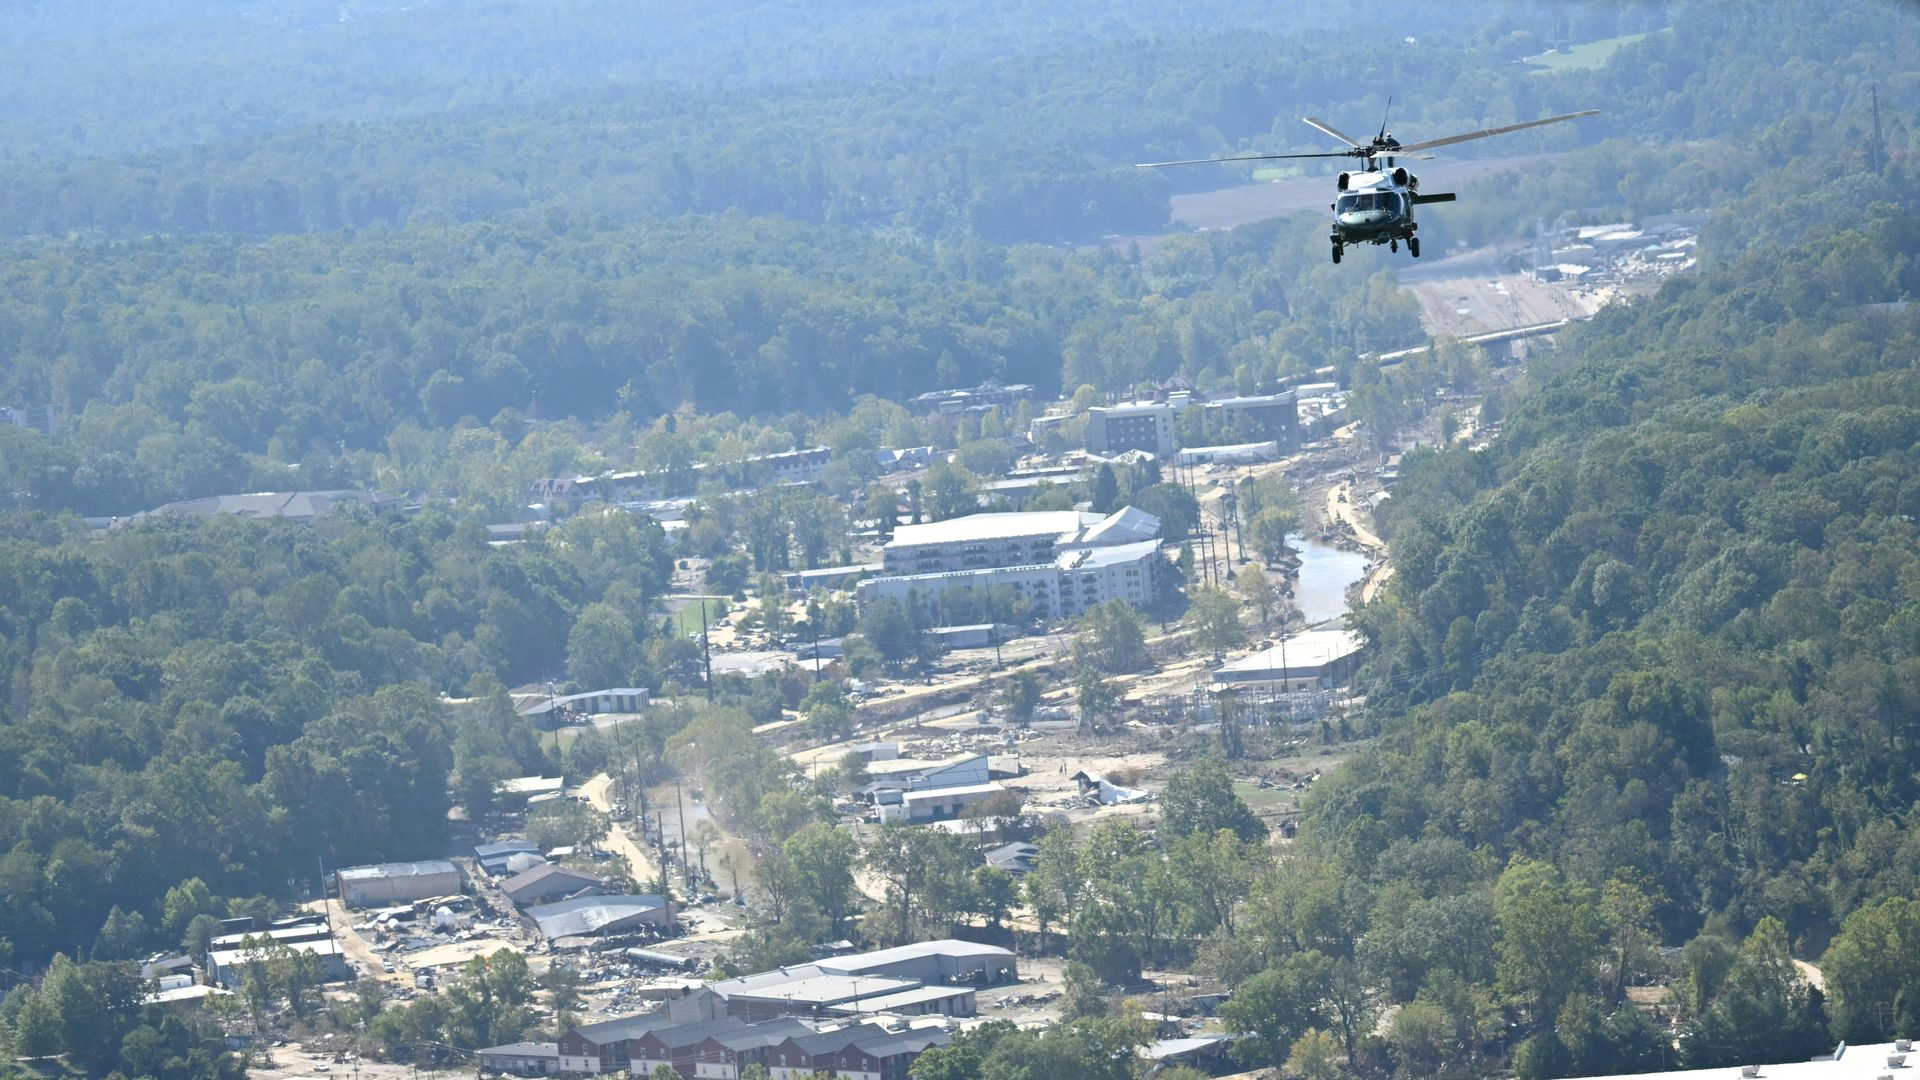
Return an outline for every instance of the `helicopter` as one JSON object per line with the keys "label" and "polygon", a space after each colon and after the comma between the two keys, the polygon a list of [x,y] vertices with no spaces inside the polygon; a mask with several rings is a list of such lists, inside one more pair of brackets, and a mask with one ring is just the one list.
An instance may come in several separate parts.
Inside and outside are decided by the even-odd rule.
{"label": "helicopter", "polygon": [[1332,262],[1340,264],[1345,246],[1364,243],[1387,244],[1395,253],[1403,240],[1414,259],[1421,254],[1413,208],[1417,205],[1456,201],[1455,193],[1421,193],[1417,176],[1395,162],[1395,158],[1432,159],[1421,151],[1598,114],[1597,108],[1403,145],[1387,131],[1385,117],[1377,135],[1364,145],[1316,117],[1302,117],[1304,123],[1348,146],[1337,152],[1251,155],[1138,164],[1140,169],[1226,162],[1345,157],[1363,159],[1363,169],[1339,173],[1330,237]]}

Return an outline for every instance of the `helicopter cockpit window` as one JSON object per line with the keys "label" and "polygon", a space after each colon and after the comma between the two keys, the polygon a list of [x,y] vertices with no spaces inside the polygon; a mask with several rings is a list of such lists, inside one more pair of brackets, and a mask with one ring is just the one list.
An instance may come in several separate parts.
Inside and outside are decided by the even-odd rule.
{"label": "helicopter cockpit window", "polygon": [[1342,214],[1361,212],[1386,211],[1397,215],[1400,211],[1400,199],[1398,194],[1370,192],[1342,196],[1337,200],[1336,213]]}

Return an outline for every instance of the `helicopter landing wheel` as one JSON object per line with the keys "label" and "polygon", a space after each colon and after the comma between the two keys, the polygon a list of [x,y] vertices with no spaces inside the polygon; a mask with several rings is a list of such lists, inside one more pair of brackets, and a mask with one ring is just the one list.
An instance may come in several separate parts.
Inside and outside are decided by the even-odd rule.
{"label": "helicopter landing wheel", "polygon": [[1408,249],[1412,258],[1420,258],[1420,252],[1419,241],[1417,237],[1410,237],[1408,241]]}
{"label": "helicopter landing wheel", "polygon": [[1331,250],[1331,258],[1333,263],[1338,264],[1342,261],[1343,246],[1335,244]]}
{"label": "helicopter landing wheel", "polygon": [[1398,253],[1398,244],[1397,240],[1390,240],[1390,252]]}

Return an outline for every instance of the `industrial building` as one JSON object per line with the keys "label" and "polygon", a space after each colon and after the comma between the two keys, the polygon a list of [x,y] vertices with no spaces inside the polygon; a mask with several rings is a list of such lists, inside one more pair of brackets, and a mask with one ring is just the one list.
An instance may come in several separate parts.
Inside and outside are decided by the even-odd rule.
{"label": "industrial building", "polygon": [[1038,867],[1039,848],[1033,844],[1025,842],[1013,842],[988,851],[983,856],[986,865],[1021,878]]}
{"label": "industrial building", "polygon": [[163,515],[194,517],[228,516],[251,519],[281,518],[306,525],[348,507],[359,507],[372,516],[402,508],[404,500],[376,492],[353,490],[323,490],[223,495],[168,503],[114,522],[115,526]]}
{"label": "industrial building", "polygon": [[[487,874],[497,876],[504,873],[517,873],[541,860],[538,847],[525,839],[514,839],[478,845],[473,849],[476,859],[481,867]],[[510,867],[516,855],[530,855],[523,865]]]}
{"label": "industrial building", "polygon": [[665,899],[656,895],[597,895],[585,896],[526,908],[525,914],[534,921],[543,936],[551,942],[566,938],[599,936],[646,928],[663,929],[673,926],[673,908]]}
{"label": "industrial building", "polygon": [[1004,624],[988,623],[931,628],[926,633],[936,641],[941,650],[989,648],[1018,636],[1017,628]]}
{"label": "industrial building", "polygon": [[237,990],[244,984],[248,960],[260,957],[263,948],[315,956],[319,961],[323,982],[347,981],[353,977],[353,972],[339,943],[329,936],[324,939],[269,943],[263,940],[240,947],[225,949],[210,949],[207,954],[206,965],[210,983],[231,990]]}
{"label": "industrial building", "polygon": [[1352,631],[1341,629],[1306,630],[1283,639],[1279,644],[1227,664],[1211,673],[1213,690],[1253,688],[1291,692],[1342,687],[1350,681],[1365,645],[1364,639]]}
{"label": "industrial building", "polygon": [[[689,1080],[736,1080],[744,1069],[758,1064],[774,1077],[807,1078],[820,1071],[861,1080],[904,1080],[914,1059],[927,1048],[948,1042],[945,1018],[974,1016],[977,989],[1018,980],[1016,960],[1007,949],[956,940],[942,940],[848,956],[689,987],[658,1011],[573,1027],[554,1044],[555,1072],[573,1077],[627,1072],[645,1077],[663,1065]],[[479,1051],[483,1061],[498,1060],[500,1070],[539,1076],[547,1058],[543,1044],[518,1044]]]}
{"label": "industrial building", "polygon": [[[914,1059],[930,1047],[948,1044],[950,1036],[946,1030],[867,1021],[809,1020],[787,1017],[752,1022],[728,1015],[706,1020],[677,1020],[665,1011],[578,1027],[564,1034],[555,1046],[558,1074],[576,1076],[618,1073],[649,1077],[662,1066],[689,1080],[735,1080],[756,1064],[776,1080],[805,1080],[821,1073],[857,1080],[904,1080]],[[519,1045],[480,1050],[482,1061],[544,1061]]]}
{"label": "industrial building", "polygon": [[250,945],[290,945],[299,943],[331,940],[333,936],[330,928],[323,920],[316,920],[312,922],[294,926],[225,934],[209,939],[208,948],[215,950],[238,950]]}
{"label": "industrial building", "polygon": [[863,605],[884,596],[923,604],[936,624],[943,622],[941,596],[948,591],[968,589],[1009,589],[1025,599],[1032,617],[1042,619],[1068,617],[1115,598],[1140,606],[1150,602],[1157,590],[1161,563],[1158,540],[1162,524],[1153,515],[1128,507],[1105,516],[1074,511],[1050,511],[971,515],[936,523],[901,526],[882,552],[885,575],[861,581],[856,594]]}
{"label": "industrial building", "polygon": [[995,781],[981,784],[902,793],[898,802],[880,804],[879,813],[881,821],[902,821],[909,824],[918,824],[957,818],[970,806],[990,801],[1010,790]]}
{"label": "industrial building", "polygon": [[987,783],[991,779],[990,761],[987,755],[975,753],[937,761],[892,757],[867,759],[865,771],[869,781],[859,792],[862,797],[877,803],[898,801],[898,795],[906,792],[970,786]]}
{"label": "industrial building", "polygon": [[912,404],[922,414],[942,413],[953,414],[969,412],[983,412],[996,407],[1009,412],[1021,402],[1031,400],[1036,389],[1030,384],[1003,385],[987,382],[971,388],[938,390],[920,394],[913,399]]}
{"label": "industrial building", "polygon": [[1186,448],[1178,452],[1177,462],[1184,466],[1216,464],[1238,464],[1249,465],[1277,461],[1281,456],[1280,444],[1275,441]]}
{"label": "industrial building", "polygon": [[464,887],[459,867],[447,859],[362,866],[342,869],[335,874],[340,899],[347,907],[360,907],[418,900],[460,894]]}
{"label": "industrial building", "polygon": [[560,797],[564,792],[565,782],[563,777],[530,776],[511,778],[501,781],[496,787],[495,794],[504,803],[528,802],[543,797]]}
{"label": "industrial building", "polygon": [[1010,950],[996,946],[954,939],[940,939],[818,961],[814,966],[835,974],[866,976],[887,976],[913,979],[929,984],[965,984],[987,986],[1016,981],[1018,977],[1016,959]]}
{"label": "industrial building", "polygon": [[558,1043],[520,1042],[482,1049],[476,1052],[480,1071],[526,1077],[536,1077],[553,1075],[558,1072]]}
{"label": "industrial building", "polygon": [[887,1012],[902,1015],[973,1016],[977,1003],[975,993],[980,987],[1018,981],[1017,964],[1011,951],[994,946],[948,939],[828,959],[809,964],[710,983],[695,990],[669,1008],[677,1017],[690,1019],[729,1016],[756,1021],[782,1016],[853,1016]]}
{"label": "industrial building", "polygon": [[603,882],[595,876],[549,863],[542,863],[510,877],[501,884],[501,889],[516,906],[524,907],[575,896],[589,890],[603,890]]}

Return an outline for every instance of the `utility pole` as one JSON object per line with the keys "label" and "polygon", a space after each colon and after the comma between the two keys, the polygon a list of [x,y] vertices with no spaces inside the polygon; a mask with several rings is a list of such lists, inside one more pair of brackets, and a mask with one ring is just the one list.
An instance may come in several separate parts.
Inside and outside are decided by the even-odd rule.
{"label": "utility pole", "polygon": [[324,867],[324,855],[316,855],[316,861],[319,873],[319,891],[322,907],[322,912],[325,919],[329,937],[332,937],[333,933],[329,903],[329,896],[326,883],[326,873]]}
{"label": "utility pole", "polygon": [[714,691],[711,658],[708,615],[704,596],[699,601],[702,617],[702,641],[703,663],[706,686],[706,694],[710,704],[714,699]]}
{"label": "utility pole", "polygon": [[[1242,516],[1238,512],[1239,495],[1237,485],[1233,495],[1232,512],[1232,519],[1240,551],[1240,561],[1244,563],[1250,560],[1245,550],[1244,527]],[[1244,481],[1249,483],[1253,480],[1250,468]]]}
{"label": "utility pole", "polygon": [[690,900],[695,892],[692,876],[692,866],[688,856],[686,815],[680,778],[676,775],[675,780],[676,810],[680,829],[680,855],[683,866],[683,879],[686,883]]}
{"label": "utility pole", "polygon": [[1871,88],[1872,136],[1869,154],[1869,165],[1871,170],[1877,174],[1883,169],[1885,160],[1883,137],[1877,98],[1877,85]]}

